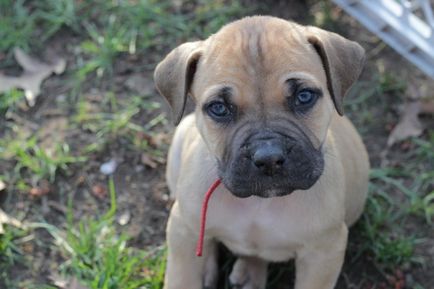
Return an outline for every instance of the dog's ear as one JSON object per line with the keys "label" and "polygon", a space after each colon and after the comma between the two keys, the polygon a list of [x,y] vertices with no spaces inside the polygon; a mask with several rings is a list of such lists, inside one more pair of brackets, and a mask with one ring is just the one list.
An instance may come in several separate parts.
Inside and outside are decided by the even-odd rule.
{"label": "dog's ear", "polygon": [[192,84],[197,63],[201,55],[201,51],[202,41],[184,43],[173,50],[157,65],[154,74],[154,79],[156,87],[160,94],[166,99],[170,106],[172,111],[172,117],[175,125],[179,124],[183,114],[191,84]]}
{"label": "dog's ear", "polygon": [[331,95],[337,111],[340,115],[344,115],[343,106],[343,98],[353,84],[359,76],[362,70],[365,58],[365,50],[357,43],[346,39],[335,33],[330,32],[314,27],[307,27],[307,36],[308,42],[312,44],[322,60],[323,65],[327,78],[327,84],[329,92]]}

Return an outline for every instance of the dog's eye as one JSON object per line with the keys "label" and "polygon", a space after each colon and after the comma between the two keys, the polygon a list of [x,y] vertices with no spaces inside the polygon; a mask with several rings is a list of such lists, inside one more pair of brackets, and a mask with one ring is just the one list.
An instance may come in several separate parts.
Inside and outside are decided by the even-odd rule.
{"label": "dog's eye", "polygon": [[220,101],[216,101],[207,105],[206,110],[207,112],[214,120],[219,121],[224,121],[228,120],[231,116],[233,112],[233,106],[232,106]]}
{"label": "dog's eye", "polygon": [[303,89],[296,94],[295,105],[298,106],[308,106],[313,103],[316,99],[317,98],[317,94],[314,92],[308,89]]}

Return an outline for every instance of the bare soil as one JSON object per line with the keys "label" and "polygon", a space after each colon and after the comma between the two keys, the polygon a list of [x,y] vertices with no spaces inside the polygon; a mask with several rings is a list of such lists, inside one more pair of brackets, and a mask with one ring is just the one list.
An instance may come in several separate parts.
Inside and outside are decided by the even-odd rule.
{"label": "bare soil", "polygon": [[[96,196],[92,191],[95,184],[107,190],[107,177],[98,172],[100,165],[112,158],[119,160],[120,164],[114,175],[118,202],[118,215],[129,214],[129,222],[123,228],[133,237],[131,243],[135,246],[143,248],[164,244],[165,236],[165,226],[171,204],[167,199],[168,192],[164,178],[164,164],[160,164],[154,169],[142,163],[140,152],[127,150],[120,140],[114,139],[103,151],[82,164],[73,166],[68,174],[59,176],[49,194],[40,198],[34,198],[26,193],[4,193],[0,194],[2,207],[12,215],[31,221],[45,221],[60,227],[65,227],[65,215],[69,194],[73,194],[74,214],[77,219],[103,211],[109,206],[109,198]],[[351,231],[347,257],[337,288],[359,288],[363,289],[378,288],[412,288],[415,281],[427,289],[434,288],[434,228],[416,219],[405,231],[409,234],[424,233],[426,241],[416,247],[416,254],[424,256],[425,266],[413,266],[406,268],[397,268],[404,276],[407,285],[403,287],[392,287],[394,283],[389,281],[396,272],[382,272],[376,268],[370,256],[360,256],[354,259],[360,246],[357,226]],[[66,129],[69,110],[60,110],[57,104],[59,96],[68,90],[68,74],[51,78],[43,84],[44,95],[38,101],[36,106],[19,117],[31,133],[44,134],[48,143],[64,139],[72,144],[72,149],[80,151],[84,145],[94,142],[93,134],[83,134],[73,129]],[[368,57],[366,68],[361,77],[361,81],[372,81],[372,75],[383,69],[419,87],[432,87],[432,81],[388,47],[384,47],[377,38],[339,9],[333,8],[332,13],[336,21],[329,27],[360,43],[366,48]],[[369,108],[376,121],[371,127],[359,127],[364,124],[356,122],[367,146],[373,168],[379,166],[384,158],[381,155],[384,150],[389,132],[389,125],[397,124],[398,118],[397,108],[408,95],[387,97],[391,103],[391,109],[385,112],[383,106],[371,105]],[[35,237],[38,241],[26,249],[25,254],[31,255],[33,260],[32,270],[23,271],[18,266],[12,274],[22,274],[21,279],[31,277],[40,282],[49,282],[49,276],[62,256],[53,255],[47,245],[53,240],[44,230],[37,230]],[[126,56],[119,56],[114,77],[116,90],[122,98],[122,91],[127,89],[124,84],[130,77],[138,74],[152,84],[152,65],[168,51],[160,51],[150,55],[141,55],[135,59],[130,59]],[[314,4],[302,1],[269,1],[262,2],[263,8],[257,13],[270,14],[304,23],[310,22],[316,13]],[[73,55],[72,50],[75,36],[67,34],[52,40],[52,47],[58,53],[64,56]],[[282,271],[280,266],[276,270],[273,265],[273,277],[278,279],[274,288],[291,289],[293,270]],[[389,163],[400,163],[400,147],[396,146],[387,156]],[[144,125],[154,116],[144,112],[134,121],[139,125]],[[155,130],[170,136],[172,125],[160,125]],[[0,163],[0,170],[11,170],[10,164]],[[170,137],[160,144],[163,150],[167,150]],[[156,91],[151,88],[154,100],[162,102]],[[349,118],[358,119],[355,112],[351,112]],[[93,86],[90,80],[86,85],[91,89]],[[227,275],[227,270],[223,270],[222,275]],[[2,127],[6,123],[0,123],[0,132]],[[228,257],[221,264],[227,264]],[[92,94],[98,96],[99,90]],[[134,67],[141,67],[140,72]]]}

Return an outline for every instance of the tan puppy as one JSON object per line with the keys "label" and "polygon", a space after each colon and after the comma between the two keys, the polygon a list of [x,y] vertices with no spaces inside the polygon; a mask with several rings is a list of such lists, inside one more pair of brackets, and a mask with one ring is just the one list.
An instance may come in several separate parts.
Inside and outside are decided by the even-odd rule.
{"label": "tan puppy", "polygon": [[[154,75],[157,88],[171,105],[176,125],[180,122],[188,94],[196,104],[195,113],[185,118],[177,128],[169,154],[167,173],[168,186],[175,200],[167,227],[168,259],[164,289],[200,289],[204,287],[215,288],[217,273],[216,243],[221,242],[238,257],[230,276],[231,283],[243,289],[265,288],[267,262],[285,261],[294,257],[296,262],[296,289],[325,289],[334,287],[342,266],[347,241],[348,227],[356,221],[362,212],[367,192],[369,164],[365,147],[353,126],[343,114],[343,97],[358,77],[364,61],[364,50],[356,43],[318,28],[302,26],[276,18],[259,16],[245,18],[227,25],[206,40],[183,44],[172,51],[157,67]],[[195,246],[198,238],[201,204],[208,187],[219,177],[223,181],[212,197],[209,207],[203,257],[195,257]]]}

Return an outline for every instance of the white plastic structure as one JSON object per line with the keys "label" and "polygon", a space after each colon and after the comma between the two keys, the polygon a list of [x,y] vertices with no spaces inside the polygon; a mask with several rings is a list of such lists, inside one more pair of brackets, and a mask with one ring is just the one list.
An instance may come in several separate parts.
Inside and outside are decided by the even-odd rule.
{"label": "white plastic structure", "polygon": [[432,5],[429,0],[333,0],[333,2],[339,6],[349,14],[360,22],[367,28],[378,36],[385,42],[410,61],[429,76],[434,79],[434,19]]}

